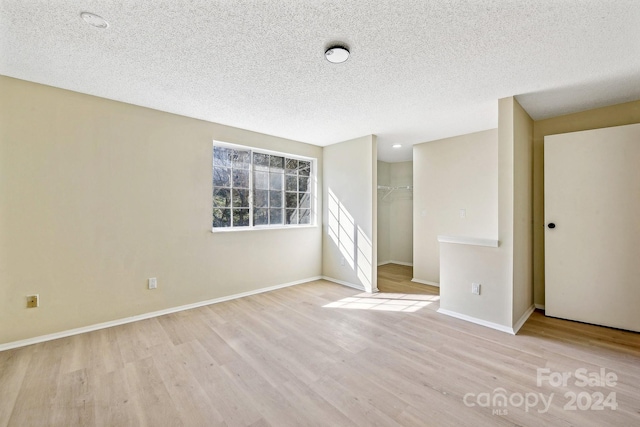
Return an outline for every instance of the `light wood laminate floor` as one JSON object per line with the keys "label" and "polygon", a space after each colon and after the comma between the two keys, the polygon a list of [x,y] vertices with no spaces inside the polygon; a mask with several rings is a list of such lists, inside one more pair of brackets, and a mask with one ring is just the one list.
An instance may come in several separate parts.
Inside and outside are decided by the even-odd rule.
{"label": "light wood laminate floor", "polygon": [[[0,353],[0,425],[21,426],[343,426],[640,426],[640,334],[548,318],[536,311],[516,337],[436,313],[438,303],[436,295],[370,296],[323,280]],[[577,386],[574,377],[565,385],[536,384],[536,369],[547,368],[552,372],[600,372],[601,368],[618,375],[615,387]],[[567,410],[565,393],[583,393],[582,406],[599,392],[616,394],[617,410]],[[525,411],[518,396],[532,400],[535,393],[553,401],[546,412],[542,403]],[[482,402],[500,392],[513,401],[505,407],[483,407]]]}
{"label": "light wood laminate floor", "polygon": [[413,279],[413,267],[389,263],[384,265],[378,266],[378,281],[377,285],[380,292],[418,294],[439,295],[439,288],[410,281]]}

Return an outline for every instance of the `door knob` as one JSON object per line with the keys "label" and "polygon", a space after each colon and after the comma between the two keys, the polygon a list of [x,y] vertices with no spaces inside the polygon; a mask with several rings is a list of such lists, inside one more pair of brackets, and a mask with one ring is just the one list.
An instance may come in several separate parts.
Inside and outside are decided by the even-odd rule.
{"label": "door knob", "polygon": [[548,226],[549,229],[554,229],[556,227],[555,223],[551,222],[553,223],[549,223]]}

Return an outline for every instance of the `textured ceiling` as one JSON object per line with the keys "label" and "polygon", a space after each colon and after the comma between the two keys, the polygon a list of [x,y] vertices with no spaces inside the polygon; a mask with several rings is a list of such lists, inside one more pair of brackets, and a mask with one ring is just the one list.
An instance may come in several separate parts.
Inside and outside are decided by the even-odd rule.
{"label": "textured ceiling", "polygon": [[[333,1],[143,0],[0,0],[0,74],[319,145],[325,145],[369,134],[378,134],[380,158],[391,162],[411,159],[411,144],[497,127],[497,98],[515,95],[534,120],[640,98],[640,0],[551,0],[523,1],[507,0],[389,1],[337,0]],[[324,49],[334,41],[346,42],[353,54],[345,64],[331,64],[323,58]],[[110,28],[103,30],[88,26],[78,14],[87,10],[108,19]],[[398,151],[390,148],[393,143],[404,144]]]}

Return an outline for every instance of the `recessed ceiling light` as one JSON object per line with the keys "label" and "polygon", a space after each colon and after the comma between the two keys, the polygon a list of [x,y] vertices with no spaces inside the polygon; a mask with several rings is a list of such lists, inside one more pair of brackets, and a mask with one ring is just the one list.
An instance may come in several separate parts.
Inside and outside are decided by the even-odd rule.
{"label": "recessed ceiling light", "polygon": [[396,148],[400,148],[403,146],[400,144],[395,144],[391,147],[398,149]]}
{"label": "recessed ceiling light", "polygon": [[342,63],[346,61],[349,57],[350,53],[348,49],[343,46],[337,45],[331,47],[325,51],[325,57],[329,62],[334,63]]}
{"label": "recessed ceiling light", "polygon": [[95,14],[88,12],[82,12],[80,15],[84,21],[93,26],[98,28],[105,29],[109,27],[109,23],[106,20],[99,16]]}

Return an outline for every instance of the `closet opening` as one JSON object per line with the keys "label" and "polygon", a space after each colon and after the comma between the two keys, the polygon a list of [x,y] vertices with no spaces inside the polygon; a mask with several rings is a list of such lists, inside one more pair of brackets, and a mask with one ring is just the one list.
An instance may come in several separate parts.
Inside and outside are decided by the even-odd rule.
{"label": "closet opening", "polygon": [[413,179],[413,161],[389,162],[378,160],[377,165],[378,196],[377,207],[377,249],[378,269],[377,284],[379,292],[385,294],[428,295],[438,295],[440,290],[436,287],[413,282],[413,193],[414,186]]}

